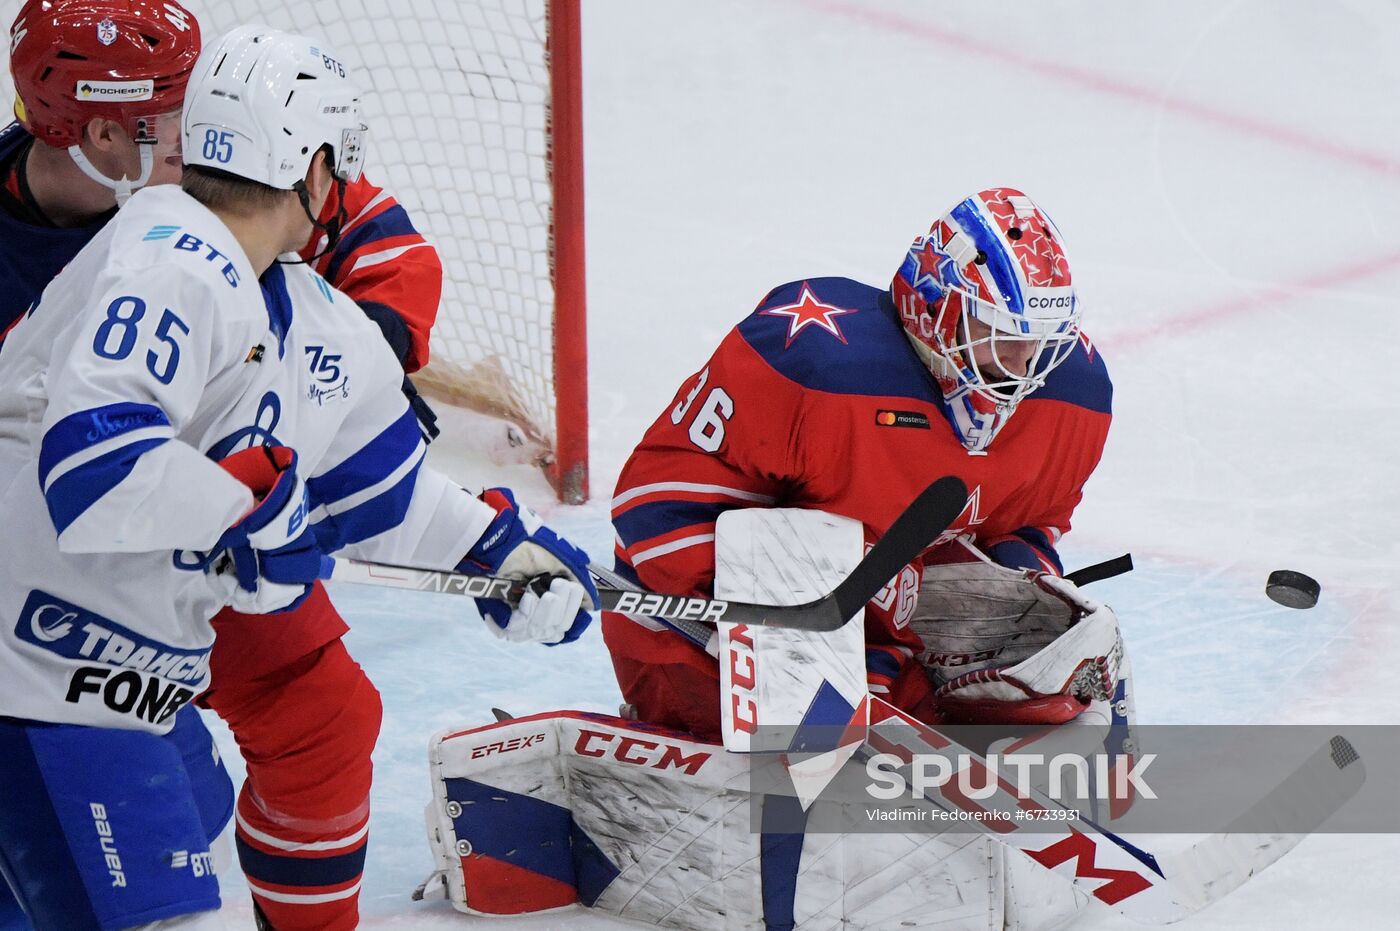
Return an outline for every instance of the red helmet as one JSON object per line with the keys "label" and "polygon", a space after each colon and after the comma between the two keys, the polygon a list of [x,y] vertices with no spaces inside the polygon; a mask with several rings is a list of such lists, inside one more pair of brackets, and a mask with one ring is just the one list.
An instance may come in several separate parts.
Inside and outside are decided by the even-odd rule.
{"label": "red helmet", "polygon": [[119,121],[134,140],[154,138],[154,116],[180,109],[186,84],[201,48],[198,20],[175,0],[27,0],[11,28],[10,65],[16,88],[15,116],[33,136],[52,146],[66,147],[79,142],[83,126],[93,117]]}

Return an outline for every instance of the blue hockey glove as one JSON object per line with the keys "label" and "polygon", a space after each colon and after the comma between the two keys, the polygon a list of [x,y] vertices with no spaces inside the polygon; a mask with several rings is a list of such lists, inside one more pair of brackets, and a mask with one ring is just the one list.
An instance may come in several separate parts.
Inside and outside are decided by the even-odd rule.
{"label": "blue hockey glove", "polygon": [[218,464],[251,490],[256,504],[251,511],[220,537],[213,552],[226,552],[228,559],[215,561],[216,571],[237,583],[227,586],[230,606],[249,614],[292,610],[309,595],[312,584],[324,574],[324,557],[310,528],[306,486],[297,474],[297,453],[288,447],[258,446],[232,454]]}
{"label": "blue hockey glove", "polygon": [[599,596],[587,569],[589,560],[586,553],[544,526],[540,518],[529,508],[518,504],[509,488],[491,488],[479,496],[497,515],[459,565],[459,569],[534,581],[515,608],[502,601],[475,599],[492,632],[511,641],[532,641],[555,645],[575,641],[590,624]]}

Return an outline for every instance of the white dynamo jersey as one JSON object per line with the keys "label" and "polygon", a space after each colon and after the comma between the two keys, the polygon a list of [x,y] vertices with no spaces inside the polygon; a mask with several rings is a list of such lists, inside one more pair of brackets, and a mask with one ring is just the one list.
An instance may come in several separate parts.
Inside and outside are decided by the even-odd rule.
{"label": "white dynamo jersey", "polygon": [[206,687],[213,632],[207,620],[224,605],[197,560],[252,507],[252,494],[213,461],[250,446],[271,443],[295,448],[311,500],[311,519],[324,550],[347,548],[365,558],[445,569],[456,565],[494,516],[486,505],[423,465],[424,444],[400,388],[402,372],[380,333],[355,304],[304,265],[274,266],[259,281],[231,232],[215,215],[173,185],[141,190],[52,283],[0,352],[0,716],[166,732],[179,708]]}

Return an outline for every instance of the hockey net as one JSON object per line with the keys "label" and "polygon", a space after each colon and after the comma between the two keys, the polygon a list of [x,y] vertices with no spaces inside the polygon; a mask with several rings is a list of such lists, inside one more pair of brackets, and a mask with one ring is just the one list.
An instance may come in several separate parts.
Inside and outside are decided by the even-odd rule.
{"label": "hockey net", "polygon": [[[579,90],[578,0],[181,0],[199,19],[206,43],[236,25],[260,22],[324,39],[355,67],[369,90],[363,102],[370,133],[366,174],[393,194],[441,255],[445,273],[441,310],[431,338],[431,362],[414,380],[426,396],[477,415],[464,422],[499,434],[482,438],[492,457],[534,462],[544,468],[561,499],[576,504],[587,497],[587,411],[584,312],[581,108]],[[20,0],[0,1],[6,28],[19,10]]]}

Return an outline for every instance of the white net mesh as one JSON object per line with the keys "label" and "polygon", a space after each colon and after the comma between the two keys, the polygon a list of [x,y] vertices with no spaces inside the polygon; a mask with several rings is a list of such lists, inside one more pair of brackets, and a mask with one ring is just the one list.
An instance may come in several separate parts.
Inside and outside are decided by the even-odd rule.
{"label": "white net mesh", "polygon": [[[548,74],[545,53],[545,0],[181,0],[199,18],[206,44],[234,25],[259,22],[312,35],[335,48],[370,90],[363,101],[370,130],[366,175],[393,194],[440,253],[445,273],[442,307],[432,337],[430,367],[416,379],[425,392],[455,404],[514,421],[525,431],[529,455],[543,458],[554,445],[555,400],[550,239],[551,198],[547,158]],[[21,5],[20,0],[0,0],[0,17],[7,31]],[[5,101],[14,99],[7,67],[2,81]]]}

